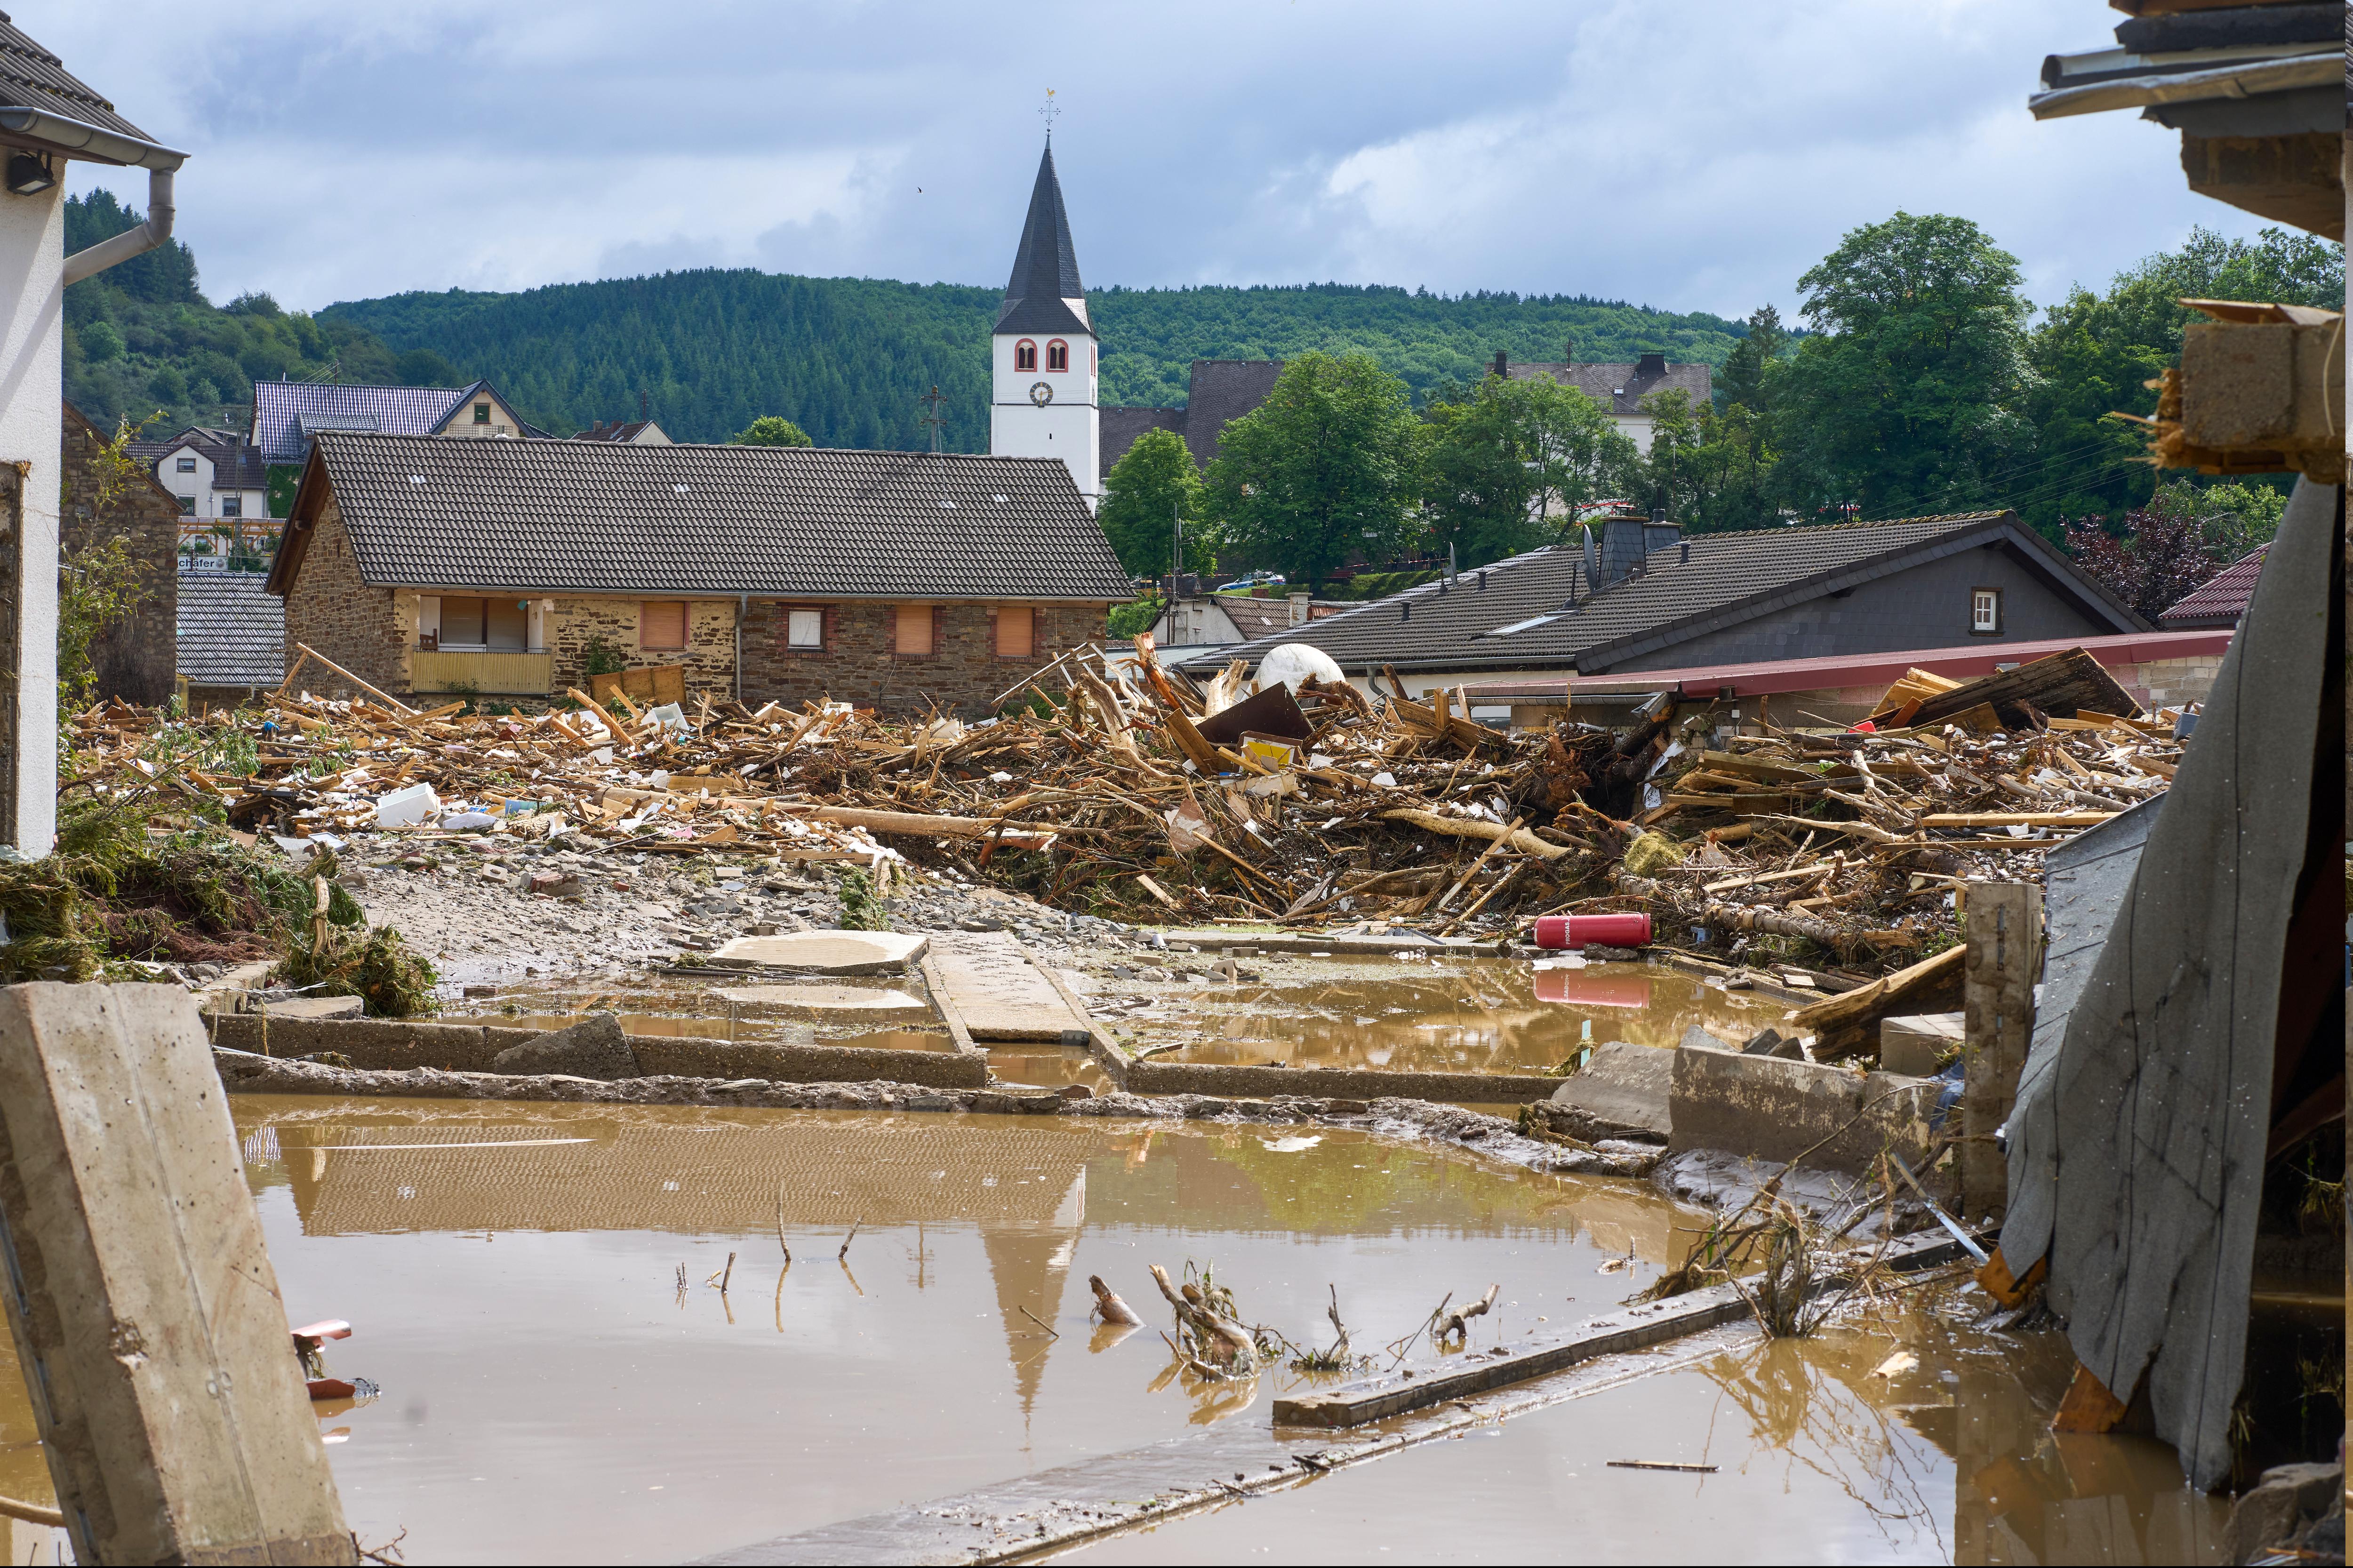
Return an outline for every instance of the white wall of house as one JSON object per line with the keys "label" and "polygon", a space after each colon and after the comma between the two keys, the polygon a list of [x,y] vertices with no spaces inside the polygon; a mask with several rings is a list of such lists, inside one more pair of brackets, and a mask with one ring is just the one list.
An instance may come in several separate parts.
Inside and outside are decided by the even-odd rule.
{"label": "white wall of house", "polygon": [[[461,401],[446,419],[439,432],[445,436],[463,437],[512,437],[521,435],[522,422],[494,394],[483,393]],[[476,410],[480,405],[487,405],[487,422],[477,422]]]}
{"label": "white wall of house", "polygon": [[17,690],[16,848],[30,857],[47,854],[55,837],[58,577],[62,425],[63,163],[57,184],[29,196],[0,191],[0,460],[19,464],[25,474],[21,571],[20,666]]}
{"label": "white wall of house", "polygon": [[183,501],[183,514],[207,521],[231,516],[246,519],[267,518],[267,492],[258,489],[217,489],[215,462],[193,445],[184,445],[164,455],[157,463],[156,478],[165,489]]}

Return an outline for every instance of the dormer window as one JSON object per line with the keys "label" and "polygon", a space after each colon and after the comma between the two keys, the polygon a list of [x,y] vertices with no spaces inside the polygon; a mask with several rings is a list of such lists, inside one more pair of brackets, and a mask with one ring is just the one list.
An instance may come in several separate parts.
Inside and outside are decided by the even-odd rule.
{"label": "dormer window", "polygon": [[1038,364],[1038,351],[1035,342],[1025,339],[1017,343],[1015,351],[1015,367],[1018,372],[1035,372]]}
{"label": "dormer window", "polygon": [[1047,369],[1050,372],[1066,372],[1070,369],[1068,343],[1061,340],[1052,340],[1047,346]]}
{"label": "dormer window", "polygon": [[489,426],[491,422],[491,406],[488,402],[475,404],[472,412],[472,423],[478,426]]}

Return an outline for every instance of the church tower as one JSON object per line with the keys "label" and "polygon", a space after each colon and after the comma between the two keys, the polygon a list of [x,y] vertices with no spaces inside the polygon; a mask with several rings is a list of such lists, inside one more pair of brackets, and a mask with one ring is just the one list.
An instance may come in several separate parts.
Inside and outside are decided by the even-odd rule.
{"label": "church tower", "polygon": [[1002,308],[992,335],[992,455],[1059,458],[1066,463],[1081,493],[1092,504],[1099,489],[1098,353],[1049,140],[1039,172]]}

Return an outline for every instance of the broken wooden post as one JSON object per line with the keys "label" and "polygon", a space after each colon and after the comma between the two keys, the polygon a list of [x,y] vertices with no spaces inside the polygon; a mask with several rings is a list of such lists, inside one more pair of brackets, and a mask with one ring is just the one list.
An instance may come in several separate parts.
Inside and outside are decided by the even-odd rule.
{"label": "broken wooden post", "polygon": [[35,984],[0,989],[0,1288],[52,1478],[78,1562],[353,1563],[357,1559],[308,1398],[212,1053],[192,996],[176,986]]}
{"label": "broken wooden post", "polygon": [[2000,1218],[2007,1209],[2007,1162],[1994,1137],[2013,1109],[2033,1019],[2033,986],[2040,974],[2042,929],[2041,889],[2031,883],[1970,884],[1966,910],[1964,1083],[1958,1163],[1963,1213],[1968,1219]]}

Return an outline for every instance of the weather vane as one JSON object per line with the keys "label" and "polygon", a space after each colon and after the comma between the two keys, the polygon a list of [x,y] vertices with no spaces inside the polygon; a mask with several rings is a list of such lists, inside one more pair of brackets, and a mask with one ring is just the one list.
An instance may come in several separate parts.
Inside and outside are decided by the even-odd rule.
{"label": "weather vane", "polygon": [[1047,127],[1047,139],[1050,144],[1054,121],[1061,111],[1059,106],[1054,102],[1055,89],[1049,89],[1047,92],[1047,102],[1038,112],[1044,118]]}

